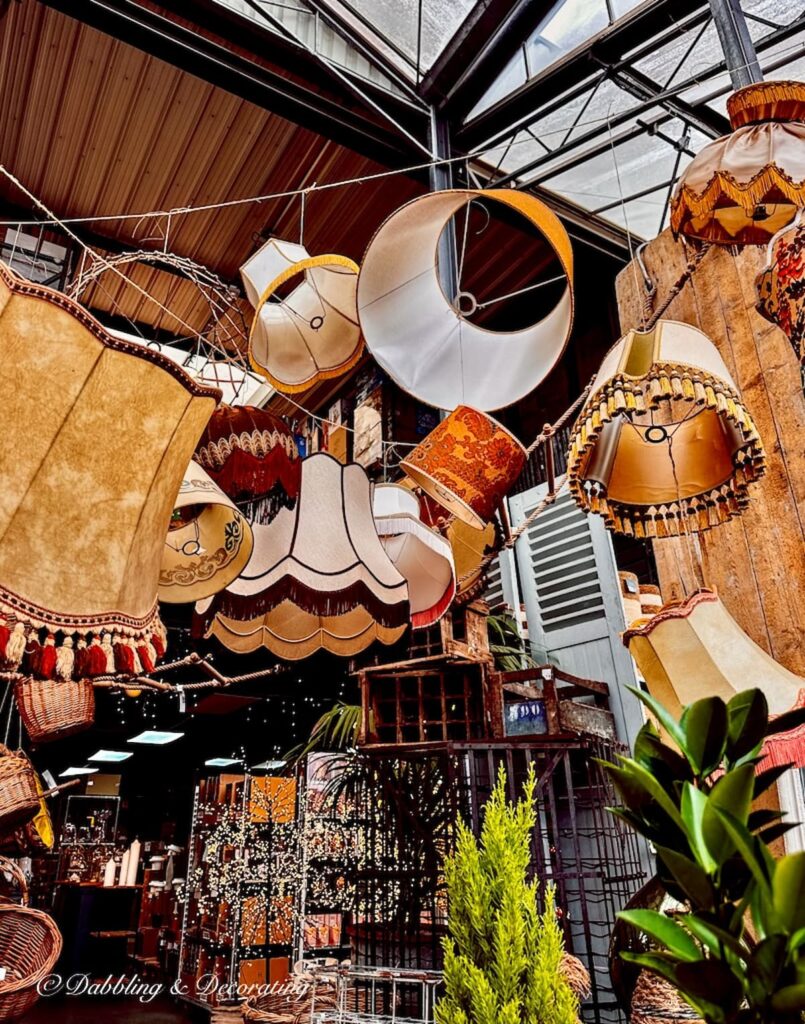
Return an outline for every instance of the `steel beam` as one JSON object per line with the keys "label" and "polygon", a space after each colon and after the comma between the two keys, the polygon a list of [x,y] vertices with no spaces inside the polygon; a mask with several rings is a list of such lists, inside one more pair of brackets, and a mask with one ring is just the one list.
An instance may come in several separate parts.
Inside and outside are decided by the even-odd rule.
{"label": "steel beam", "polygon": [[714,21],[734,90],[763,80],[763,76],[757,56],[740,3],[736,0],[709,0]]}

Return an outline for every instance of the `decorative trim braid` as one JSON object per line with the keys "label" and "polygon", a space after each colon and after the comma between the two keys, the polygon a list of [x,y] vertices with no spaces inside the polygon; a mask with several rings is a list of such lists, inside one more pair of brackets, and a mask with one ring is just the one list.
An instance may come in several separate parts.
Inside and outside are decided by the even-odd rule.
{"label": "decorative trim braid", "polygon": [[805,206],[805,180],[794,181],[788,173],[773,163],[764,167],[747,182],[739,182],[730,171],[716,170],[701,192],[697,192],[684,182],[674,195],[671,206],[671,228],[677,236],[688,221],[710,215],[716,208],[720,199],[726,196],[737,206],[743,209],[750,219],[757,206],[770,202],[770,193],[776,196],[774,201],[787,200],[795,207]]}

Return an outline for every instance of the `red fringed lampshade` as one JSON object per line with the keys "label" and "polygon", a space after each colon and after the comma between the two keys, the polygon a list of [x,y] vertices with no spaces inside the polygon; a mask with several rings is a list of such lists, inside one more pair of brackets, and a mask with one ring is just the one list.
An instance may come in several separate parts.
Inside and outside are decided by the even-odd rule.
{"label": "red fringed lampshade", "polygon": [[236,503],[250,521],[265,525],[271,522],[280,508],[293,508],[298,497],[301,475],[301,462],[292,432],[282,419],[263,409],[250,406],[232,407],[223,404],[216,410],[198,444],[195,458],[228,497]]}

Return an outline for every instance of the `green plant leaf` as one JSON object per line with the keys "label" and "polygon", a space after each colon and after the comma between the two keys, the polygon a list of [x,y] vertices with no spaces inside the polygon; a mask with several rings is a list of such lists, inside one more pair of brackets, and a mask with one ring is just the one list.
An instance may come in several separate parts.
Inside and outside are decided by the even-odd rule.
{"label": "green plant leaf", "polygon": [[663,865],[672,876],[695,908],[706,910],[713,910],[713,890],[708,876],[698,864],[676,851],[666,847],[657,847],[657,854]]}
{"label": "green plant leaf", "polygon": [[719,697],[708,697],[701,699],[686,707],[680,721],[680,726],[684,731],[686,739],[685,752],[698,775],[707,776],[720,764],[726,748],[727,740],[727,706]]}
{"label": "green plant leaf", "polygon": [[662,771],[664,776],[670,781],[680,782],[693,779],[693,773],[689,762],[680,754],[661,739],[653,723],[649,722],[642,726],[635,740],[634,747],[634,759],[649,770],[654,770],[657,775]]}
{"label": "green plant leaf", "polygon": [[662,976],[674,986],[678,987],[676,968],[678,961],[673,960],[669,955],[655,952],[651,953],[635,953],[627,951],[622,951],[619,956],[626,962],[636,964]]}
{"label": "green plant leaf", "polygon": [[706,873],[712,873],[717,866],[717,862],[711,854],[705,841],[703,826],[704,813],[708,803],[708,798],[706,794],[691,784],[686,782],[683,786],[681,802],[681,814],[687,830],[687,835],[692,849],[699,863]]}
{"label": "green plant leaf", "polygon": [[617,917],[653,938],[682,960],[693,961],[701,958],[701,952],[697,944],[683,928],[668,916],[653,910],[631,910],[618,913]]}
{"label": "green plant leaf", "polygon": [[791,1013],[805,1010],[805,984],[798,984],[784,987],[776,992],[771,999],[771,1005],[773,1010],[780,1012],[787,1012]]}
{"label": "green plant leaf", "polygon": [[747,764],[727,772],[717,781],[706,799],[702,817],[702,828],[704,840],[708,850],[719,866],[735,851],[736,847],[716,813],[716,808],[727,809],[741,824],[747,824],[754,790],[754,768]]}
{"label": "green plant leaf", "polygon": [[617,785],[627,780],[632,789],[647,795],[650,801],[654,801],[673,823],[683,832],[685,831],[684,821],[676,805],[657,779],[646,769],[630,758],[624,758],[621,769],[614,772],[610,769],[610,773]]}
{"label": "green plant leaf", "polygon": [[727,755],[732,762],[752,752],[764,739],[768,722],[768,705],[764,694],[760,689],[754,688],[737,693],[727,704],[728,732]]}
{"label": "green plant leaf", "polygon": [[721,957],[724,947],[744,961],[748,958],[749,954],[737,938],[724,929],[693,913],[679,914],[678,921],[712,952]]}
{"label": "green plant leaf", "polygon": [[765,995],[774,990],[779,976],[785,964],[787,948],[787,936],[780,934],[775,934],[764,939],[754,948],[747,967],[747,975],[751,985],[754,980],[759,983],[754,989],[757,1000],[762,1002]]}
{"label": "green plant leaf", "polygon": [[758,832],[757,836],[764,844],[769,845],[789,832],[793,829],[797,827],[796,823],[780,822]]}
{"label": "green plant leaf", "polygon": [[745,825],[722,807],[714,807],[714,813],[718,815],[741,856],[761,889],[770,897],[771,893],[770,881],[772,872],[764,856],[765,848],[748,830]]}
{"label": "green plant leaf", "polygon": [[651,712],[678,747],[683,755],[687,755],[685,733],[679,724],[660,702],[643,690],[633,687],[627,687]]}
{"label": "green plant leaf", "polygon": [[784,713],[770,720],[767,730],[767,736],[782,733],[801,726],[805,723],[805,707],[801,707]]}
{"label": "green plant leaf", "polygon": [[766,791],[781,777],[787,772],[792,765],[774,766],[756,774],[755,778],[754,797],[756,798],[761,794]]}
{"label": "green plant leaf", "polygon": [[791,934],[805,926],[805,852],[797,852],[785,856],[777,862],[772,883],[774,908],[784,928]]}
{"label": "green plant leaf", "polygon": [[680,989],[686,993],[720,1007],[727,1017],[737,1009],[743,999],[744,991],[740,980],[724,962],[712,958],[692,963],[679,963],[676,973]]}
{"label": "green plant leaf", "polygon": [[768,808],[762,808],[751,812],[746,820],[747,827],[751,832],[755,832],[781,820],[785,812]]}

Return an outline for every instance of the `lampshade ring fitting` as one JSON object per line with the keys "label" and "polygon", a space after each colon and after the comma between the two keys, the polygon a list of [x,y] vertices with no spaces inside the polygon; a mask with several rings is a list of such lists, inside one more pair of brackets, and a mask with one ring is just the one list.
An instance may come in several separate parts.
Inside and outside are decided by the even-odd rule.
{"label": "lampshade ring fitting", "polygon": [[323,326],[324,322],[324,316],[318,315],[312,318],[309,322],[311,329],[317,331]]}
{"label": "lampshade ring fitting", "polygon": [[456,312],[462,317],[468,317],[473,315],[478,309],[478,302],[474,294],[465,290],[457,292],[453,305]]}
{"label": "lampshade ring fitting", "polygon": [[646,428],[644,435],[645,440],[649,443],[654,444],[659,444],[663,443],[669,439],[669,433],[667,429],[661,425],[654,424]]}

